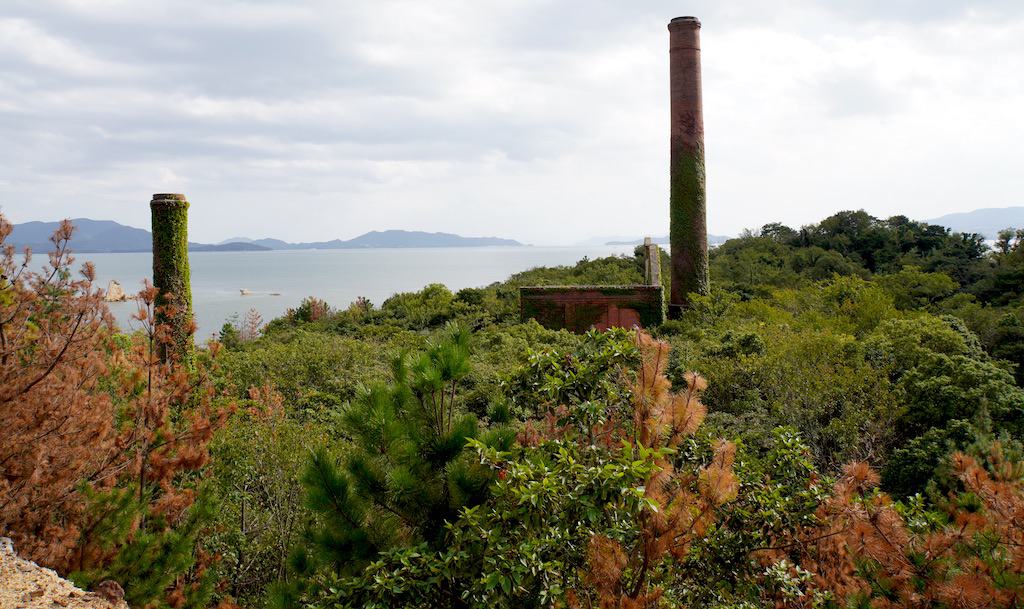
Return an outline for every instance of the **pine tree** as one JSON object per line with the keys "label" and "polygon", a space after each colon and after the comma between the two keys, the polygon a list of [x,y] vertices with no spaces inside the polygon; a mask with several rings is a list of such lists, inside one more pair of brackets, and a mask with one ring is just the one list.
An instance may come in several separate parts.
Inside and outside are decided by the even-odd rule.
{"label": "pine tree", "polygon": [[686,390],[673,393],[667,376],[669,345],[639,331],[636,340],[641,356],[641,365],[632,386],[632,427],[622,426],[633,433],[623,445],[655,451],[654,468],[647,476],[643,486],[646,503],[636,516],[636,537],[624,543],[600,533],[591,536],[588,551],[588,580],[601,609],[659,608],[665,590],[658,582],[657,572],[664,566],[686,558],[692,544],[705,535],[714,524],[718,508],[736,498],[739,484],[733,470],[736,446],[725,440],[715,441],[711,462],[696,471],[677,468],[671,456],[700,426],[708,412],[700,397],[707,386],[705,379],[694,372],[685,373]]}
{"label": "pine tree", "polygon": [[679,606],[678,581],[699,581],[707,571],[699,548],[691,559],[691,548],[708,537],[725,505],[733,501],[739,490],[739,480],[733,471],[735,445],[720,440],[698,450],[696,433],[707,412],[699,397],[707,384],[697,373],[685,374],[686,388],[674,393],[666,376],[669,346],[642,333],[635,337],[640,364],[635,374],[619,369],[608,373],[618,379],[628,397],[624,409],[617,401],[596,405],[606,416],[592,417],[575,411],[590,410],[594,403],[571,403],[555,425],[542,424],[526,436],[529,442],[510,451],[499,451],[471,442],[481,461],[499,473],[484,504],[465,508],[448,527],[445,547],[431,547],[429,543],[381,552],[369,566],[352,576],[328,577],[309,599],[311,606],[342,609],[427,608],[509,608],[650,609]]}
{"label": "pine tree", "polygon": [[[513,431],[499,426],[485,432],[474,415],[463,412],[459,402],[459,384],[470,373],[470,332],[462,327],[450,325],[443,337],[412,361],[404,354],[392,362],[392,381],[371,386],[344,411],[339,424],[341,436],[351,438],[351,448],[340,462],[324,449],[313,455],[303,478],[309,508],[319,516],[320,526],[308,532],[306,545],[293,559],[293,566],[301,572],[323,567],[340,574],[357,573],[383,550],[425,542],[432,548],[443,548],[447,521],[454,521],[462,507],[480,504],[486,499],[493,472],[473,460],[467,451],[467,440],[474,439],[503,450],[511,446],[514,439]],[[296,590],[278,590],[278,604],[288,605]]]}
{"label": "pine tree", "polygon": [[1017,609],[1024,600],[1024,463],[995,440],[979,458],[958,451],[948,458],[949,466],[963,489],[952,493],[938,505],[930,506],[918,495],[900,504],[878,489],[879,476],[867,463],[849,463],[834,486],[833,493],[817,510],[818,525],[794,532],[793,537],[762,555],[765,561],[788,566],[794,580],[804,573],[807,589],[797,597],[790,597],[786,606],[798,609],[826,606],[831,607],[894,609]]}
{"label": "pine tree", "polygon": [[216,400],[206,356],[188,366],[175,353],[166,361],[160,360],[158,344],[167,344],[173,337],[166,325],[158,322],[161,307],[156,304],[158,291],[148,281],[137,297],[138,310],[133,317],[140,327],[123,348],[115,349],[110,359],[107,379],[113,387],[118,414],[124,421],[103,476],[111,478],[113,488],[88,493],[79,544],[68,566],[72,580],[88,587],[109,578],[123,583],[130,606],[204,607],[209,600],[216,573],[207,568],[213,559],[197,549],[199,538],[211,523],[214,506],[195,477],[209,462],[209,445],[216,430],[223,426],[234,407],[221,407]]}
{"label": "pine tree", "polygon": [[138,332],[131,336],[119,335],[99,289],[94,286],[94,269],[87,262],[76,279],[70,247],[74,227],[66,220],[51,238],[54,248],[41,272],[32,270],[28,253],[18,262],[13,247],[3,243],[13,228],[0,214],[0,535],[13,537],[21,555],[70,576],[85,588],[110,578],[122,584],[130,606],[201,605],[211,586],[203,565],[211,560],[196,551],[196,541],[208,521],[210,507],[196,487],[208,458],[207,444],[230,410],[218,406],[204,361],[191,370],[173,358],[166,362],[157,357],[158,346],[171,338],[167,327],[157,323],[156,290],[149,285],[139,294]]}

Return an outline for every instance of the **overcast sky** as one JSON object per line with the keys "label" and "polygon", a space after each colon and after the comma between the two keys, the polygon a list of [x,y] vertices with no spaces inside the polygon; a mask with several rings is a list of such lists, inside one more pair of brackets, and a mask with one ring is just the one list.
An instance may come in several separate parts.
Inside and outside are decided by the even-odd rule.
{"label": "overcast sky", "polygon": [[882,217],[898,213],[924,219],[955,211],[1024,204],[1024,1],[1016,0],[649,1],[597,0],[0,0],[0,208],[14,222],[85,216],[148,228],[148,200],[154,192],[184,192],[192,202],[190,237],[207,243],[238,235],[308,241],[352,237],[369,230],[394,228],[509,237],[532,243],[572,243],[596,236],[665,234],[668,226],[668,20],[693,13],[702,19],[709,232],[728,235],[775,220],[799,226],[841,209],[862,208]]}

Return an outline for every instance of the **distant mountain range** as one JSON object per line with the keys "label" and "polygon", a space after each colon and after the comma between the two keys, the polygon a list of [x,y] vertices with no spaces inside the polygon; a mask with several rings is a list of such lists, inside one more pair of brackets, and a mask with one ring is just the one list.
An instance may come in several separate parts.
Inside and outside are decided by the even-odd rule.
{"label": "distant mountain range", "polygon": [[[490,237],[463,237],[453,234],[395,230],[370,232],[350,240],[337,240],[308,243],[290,243],[275,239],[259,239],[235,238],[216,244],[189,243],[189,251],[253,251],[315,249],[458,247],[499,246],[519,246],[523,244],[513,240]],[[83,253],[111,253],[150,252],[153,239],[149,231],[120,224],[114,221],[79,218],[71,220],[76,228],[71,244],[73,251]],[[46,222],[34,221],[15,225],[6,242],[19,249],[28,247],[37,252],[48,252],[52,247],[49,238],[59,226],[59,222]]]}
{"label": "distant mountain range", "polygon": [[[244,251],[385,248],[476,247],[485,246],[520,246],[524,244],[514,240],[492,237],[463,237],[455,234],[397,230],[369,232],[349,240],[336,239],[328,241],[292,243],[273,238],[253,239],[237,237],[215,244],[189,243],[190,251]],[[150,231],[120,224],[114,221],[79,218],[72,220],[76,228],[72,244],[73,251],[84,253],[119,252],[150,252],[152,240]],[[995,240],[999,231],[1006,228],[1024,228],[1024,206],[1000,208],[985,208],[968,212],[954,213],[931,219],[926,222],[947,227],[956,232],[978,233]],[[40,253],[49,251],[52,245],[48,240],[60,223],[34,221],[15,225],[6,242],[20,249],[27,246]],[[614,237],[597,237],[579,245],[626,245],[641,244],[644,238]],[[712,245],[721,244],[732,237],[708,234],[708,242]],[[654,237],[654,243],[668,244],[668,236]]]}
{"label": "distant mountain range", "polygon": [[[75,227],[71,243],[73,251],[83,253],[113,253],[146,252],[151,251],[152,239],[150,231],[123,225],[113,221],[79,218],[71,220]],[[15,225],[6,242],[19,248],[30,247],[33,251],[41,253],[50,251],[52,247],[50,237],[59,226],[59,222],[33,221]],[[212,245],[189,242],[189,251],[252,251],[269,249],[258,245],[240,244]]]}
{"label": "distant mountain range", "polygon": [[[604,245],[620,245],[643,244],[644,238],[637,238],[635,239],[627,239],[606,241]],[[707,234],[708,245],[720,245],[733,237],[719,235]],[[669,244],[669,236],[651,238],[654,244]]]}
{"label": "distant mountain range", "polygon": [[1024,228],[1024,206],[996,208],[985,208],[967,212],[953,213],[929,220],[927,222],[947,227],[956,232],[967,233],[978,233],[983,235],[988,239],[996,239],[999,231],[1008,228]]}
{"label": "distant mountain range", "polygon": [[316,242],[291,243],[272,238],[252,239],[241,237],[226,240],[217,245],[222,246],[234,244],[251,244],[275,250],[332,249],[381,248],[471,247],[490,246],[523,246],[519,241],[494,237],[465,237],[448,233],[432,233],[419,231],[388,230],[384,231],[372,231],[350,240],[336,240]]}

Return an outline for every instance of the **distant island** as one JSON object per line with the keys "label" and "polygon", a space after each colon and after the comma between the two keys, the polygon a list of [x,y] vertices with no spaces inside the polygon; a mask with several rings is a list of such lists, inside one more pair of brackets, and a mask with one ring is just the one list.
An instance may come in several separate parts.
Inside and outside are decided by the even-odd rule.
{"label": "distant island", "polygon": [[967,212],[953,213],[927,220],[927,222],[949,228],[955,232],[966,233],[977,233],[983,235],[988,239],[997,239],[999,231],[1009,228],[1024,228],[1024,205],[1015,207],[995,208],[985,208]]}
{"label": "distant island", "polygon": [[[83,253],[134,253],[151,251],[152,237],[150,231],[124,225],[108,220],[94,220],[86,218],[78,218],[70,220],[76,228],[71,244],[73,251]],[[59,226],[59,222],[32,221],[13,225],[13,230],[6,242],[20,249],[28,246],[35,252],[48,252],[53,247],[49,238]],[[211,244],[189,243],[190,251],[258,251],[270,249],[262,246],[247,244]]]}
{"label": "distant island", "polygon": [[524,245],[516,240],[493,237],[465,237],[451,233],[395,230],[369,232],[349,240],[334,239],[330,241],[291,243],[272,238],[252,239],[241,237],[233,238],[222,242],[217,246],[228,246],[234,244],[245,244],[258,246],[272,250],[341,249],[374,248],[404,248],[449,247],[514,246]]}
{"label": "distant island", "polygon": [[[353,239],[303,243],[291,243],[276,239],[250,239],[239,237],[215,244],[189,243],[189,250],[195,252],[297,250],[322,249],[397,248],[508,246],[523,246],[518,241],[493,237],[463,237],[455,234],[397,230],[370,231]],[[78,218],[71,220],[76,228],[72,244],[74,251],[82,253],[134,253],[151,251],[152,239],[150,231],[120,224],[113,221]],[[37,252],[48,252],[52,246],[49,239],[60,223],[33,221],[14,225],[7,242],[19,249],[28,247]]]}

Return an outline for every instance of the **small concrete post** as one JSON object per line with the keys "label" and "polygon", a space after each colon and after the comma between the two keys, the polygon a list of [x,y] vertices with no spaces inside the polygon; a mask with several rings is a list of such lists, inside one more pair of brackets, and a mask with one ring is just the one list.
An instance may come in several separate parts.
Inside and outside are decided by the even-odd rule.
{"label": "small concrete post", "polygon": [[645,280],[647,285],[661,285],[660,252],[658,245],[653,243],[651,237],[645,237],[644,244],[645,266]]}
{"label": "small concrete post", "polygon": [[187,235],[189,203],[183,194],[154,194],[150,203],[152,238],[153,284],[158,290],[156,304],[158,308],[167,307],[171,310],[157,312],[156,324],[167,324],[171,333],[171,343],[158,345],[158,353],[162,361],[176,359],[187,366],[191,365],[194,347],[193,336],[193,317]]}
{"label": "small concrete post", "polygon": [[670,240],[672,265],[669,316],[676,319],[688,305],[688,293],[706,294],[709,290],[707,237],[706,224],[706,190],[700,47],[700,21],[695,17],[678,17],[669,22],[670,42]]}

